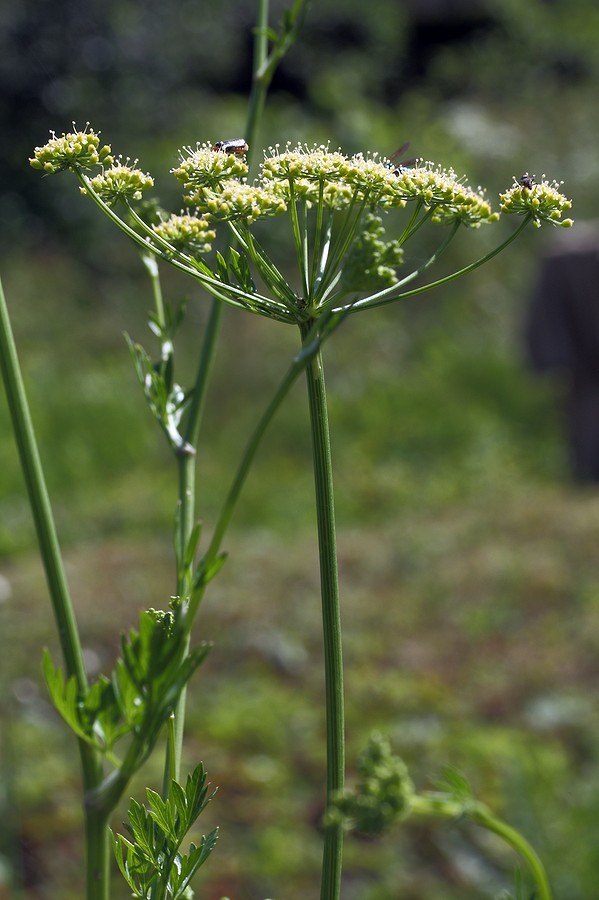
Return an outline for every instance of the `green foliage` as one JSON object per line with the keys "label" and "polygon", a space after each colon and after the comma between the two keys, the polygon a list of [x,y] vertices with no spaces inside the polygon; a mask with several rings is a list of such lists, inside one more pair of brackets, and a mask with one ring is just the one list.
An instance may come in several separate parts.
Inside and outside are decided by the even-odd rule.
{"label": "green foliage", "polygon": [[188,778],[184,789],[176,780],[172,781],[169,795],[166,800],[153,790],[146,789],[148,807],[131,798],[128,814],[128,827],[132,840],[127,839],[121,834],[114,835],[114,849],[119,868],[132,891],[135,898],[163,900],[179,900],[192,896],[190,889],[191,880],[213,850],[218,836],[218,828],[201,838],[199,845],[191,842],[187,854],[180,852],[181,844],[194,823],[215,793],[208,795],[205,769],[201,763]]}
{"label": "green foliage", "polygon": [[151,314],[149,322],[150,328],[160,341],[160,359],[155,363],[140,344],[133,342],[127,335],[127,340],[134,363],[136,372],[148,405],[154,417],[164,431],[171,446],[176,449],[181,450],[186,442],[178,430],[181,420],[190,398],[174,380],[173,340],[184,318],[185,306],[181,303],[174,313],[169,305],[165,306],[165,322],[161,323],[155,314]]}
{"label": "green foliage", "polygon": [[185,632],[176,623],[174,614],[150,610],[141,612],[139,630],[132,629],[122,640],[122,657],[117,660],[111,679],[103,676],[93,683],[84,697],[79,697],[74,677],[65,681],[63,669],[54,666],[48,652],[44,652],[43,671],[49,691],[56,708],[78,737],[88,742],[119,766],[112,754],[115,743],[127,733],[134,737],[127,753],[125,777],[130,777],[149,755],[166,720],[170,715],[183,689],[191,676],[207,655],[209,648],[206,644],[199,645],[188,654]]}
{"label": "green foliage", "polygon": [[251,276],[250,270],[246,256],[238,252],[234,247],[230,247],[228,253],[228,262],[219,251],[216,255],[217,270],[223,283],[237,286],[250,295],[256,292],[256,286]]}

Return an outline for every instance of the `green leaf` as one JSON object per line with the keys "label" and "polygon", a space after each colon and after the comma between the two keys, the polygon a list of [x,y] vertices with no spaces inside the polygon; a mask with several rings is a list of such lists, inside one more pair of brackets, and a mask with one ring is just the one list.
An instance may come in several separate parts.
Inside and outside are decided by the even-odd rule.
{"label": "green leaf", "polygon": [[229,267],[234,275],[238,285],[247,293],[256,293],[256,287],[251,276],[249,265],[246,257],[234,248],[231,248],[229,254]]}
{"label": "green leaf", "polygon": [[209,562],[205,559],[201,560],[197,568],[194,576],[193,585],[194,590],[198,590],[204,587],[216,576],[223,566],[226,561],[228,554],[225,552],[220,552],[215,559]]}
{"label": "green leaf", "polygon": [[159,827],[168,839],[175,844],[177,843],[177,833],[175,815],[175,808],[168,800],[164,801],[158,793],[146,787],[146,793],[150,807],[148,814]]}
{"label": "green leaf", "polygon": [[201,522],[197,522],[193,528],[189,537],[185,551],[185,554],[183,562],[186,568],[190,568],[193,564],[199,543],[202,527]]}
{"label": "green leaf", "polygon": [[133,891],[133,896],[147,898],[154,884],[168,887],[168,896],[174,900],[183,900],[192,878],[213,850],[218,836],[218,828],[203,837],[198,847],[191,842],[188,854],[180,853],[179,848],[190,828],[209,800],[207,796],[205,767],[201,764],[187,778],[185,788],[173,780],[169,797],[165,800],[155,791],[147,789],[148,808],[134,799],[130,801],[126,826],[131,834],[132,841],[121,835],[113,835],[114,851],[120,871]]}
{"label": "green leaf", "polygon": [[457,770],[451,767],[445,767],[443,771],[443,778],[439,786],[449,792],[453,798],[463,803],[473,799],[473,795],[471,787],[465,776]]}
{"label": "green leaf", "polygon": [[228,270],[227,262],[223,255],[217,250],[216,257],[216,263],[219,276],[221,281],[227,284],[229,283]]}
{"label": "green leaf", "polygon": [[137,857],[146,861],[146,870],[149,866],[159,872],[162,864],[165,841],[165,835],[161,828],[157,825],[145,806],[132,798],[128,812],[128,827],[133,838]]}
{"label": "green leaf", "polygon": [[141,850],[121,835],[113,833],[113,847],[118,866],[122,874],[132,891],[132,897],[145,900],[149,897],[153,885],[157,882],[158,874],[158,869],[146,858]]}
{"label": "green leaf", "polygon": [[76,679],[74,675],[65,682],[64,671],[59,667],[54,667],[49,651],[45,649],[43,653],[42,666],[44,677],[53,703],[56,709],[76,735],[86,741],[93,744],[94,740],[91,728],[86,729],[80,719],[79,708],[79,693]]}
{"label": "green leaf", "polygon": [[215,847],[220,829],[216,828],[206,836],[203,836],[199,846],[191,843],[188,856],[180,856],[180,869],[179,874],[180,880],[178,886],[177,892],[173,894],[173,900],[177,900],[183,897],[184,892],[190,884],[192,879],[198,870],[205,862]]}

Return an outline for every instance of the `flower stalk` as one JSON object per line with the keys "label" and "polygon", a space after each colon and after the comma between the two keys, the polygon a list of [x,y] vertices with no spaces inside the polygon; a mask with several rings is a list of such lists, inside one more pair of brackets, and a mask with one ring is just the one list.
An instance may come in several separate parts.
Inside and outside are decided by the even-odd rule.
{"label": "flower stalk", "polygon": [[[336,539],[332,462],[326,392],[322,354],[320,348],[306,367],[306,378],[311,430],[319,555],[324,656],[326,735],[327,758],[326,769],[326,815],[333,797],[343,790],[345,766],[345,731],[342,641]],[[321,883],[321,900],[338,900],[340,895],[343,847],[343,831],[340,825],[325,829]],[[309,323],[301,327],[302,338],[309,333]]]}
{"label": "flower stalk", "polygon": [[[88,690],[88,683],[84,665],[82,649],[51,506],[34,431],[3,288],[0,281],[0,364],[14,433],[33,517],[67,675],[75,680],[79,696],[84,697]],[[87,900],[109,900],[109,849],[106,817],[100,811],[85,803],[85,817]],[[103,775],[100,755],[85,741],[79,738],[78,745],[81,763],[84,794],[86,799],[99,784]]]}

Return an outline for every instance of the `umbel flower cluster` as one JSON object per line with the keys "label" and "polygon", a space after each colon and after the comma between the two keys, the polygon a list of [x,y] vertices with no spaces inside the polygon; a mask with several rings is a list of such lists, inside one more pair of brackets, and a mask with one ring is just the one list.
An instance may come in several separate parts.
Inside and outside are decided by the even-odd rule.
{"label": "umbel flower cluster", "polygon": [[[423,274],[437,259],[461,225],[471,230],[499,220],[481,188],[472,189],[453,170],[420,160],[415,166],[398,166],[376,154],[345,155],[326,146],[275,146],[266,152],[255,181],[248,180],[247,146],[242,139],[184,148],[172,173],[182,183],[186,208],[179,214],[163,213],[156,204],[152,216],[142,214],[139,202],[154,180],[129,160],[114,159],[109,145],[101,146],[99,135],[87,127],[61,136],[36,149],[30,165],[49,175],[66,169],[78,175],[82,192],[90,198],[143,248],[198,279],[209,293],[231,304],[283,321],[300,323],[329,312],[353,312],[399,299],[447,280],[407,290],[406,286]],[[501,212],[523,217],[523,224],[570,226],[573,221],[561,218],[571,205],[556,184],[524,177],[499,197]],[[300,289],[293,288],[250,228],[257,220],[287,216],[296,251]],[[397,271],[404,261],[404,245],[426,222],[445,227],[439,245],[429,259],[401,278]],[[382,217],[405,210],[397,237],[387,241]],[[222,229],[229,256],[218,253],[212,267],[205,258]],[[449,277],[454,278],[484,262],[487,257]],[[123,218],[116,212],[117,204],[126,209]],[[90,178],[89,170],[101,169]]]}

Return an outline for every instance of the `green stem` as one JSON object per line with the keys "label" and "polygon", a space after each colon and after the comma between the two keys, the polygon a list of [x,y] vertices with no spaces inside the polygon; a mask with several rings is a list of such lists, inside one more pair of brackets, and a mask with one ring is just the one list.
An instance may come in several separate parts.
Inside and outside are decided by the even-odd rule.
{"label": "green stem", "polygon": [[552,894],[548,879],[543,865],[535,850],[517,830],[496,817],[486,808],[486,807],[479,805],[472,814],[473,820],[482,826],[496,834],[514,849],[526,862],[534,878],[538,893],[538,900],[552,900]]}
{"label": "green stem", "polygon": [[[247,443],[236,472],[222,507],[208,548],[202,559],[207,568],[215,561],[220,551],[224,536],[232,518],[238,500],[261,441],[273,417],[296,380],[307,364],[307,355],[301,352],[294,359],[265,410],[259,420]],[[189,609],[190,628],[203,596],[203,587],[192,596]]]}
{"label": "green stem", "polygon": [[[272,398],[259,420],[247,443],[217,521],[210,544],[202,559],[203,564],[207,569],[214,563],[220,551],[225,533],[229,525],[255,455],[268,426],[292,386],[322,345],[342,323],[347,313],[339,315],[324,314],[313,327],[305,326],[302,349],[294,358]],[[190,602],[189,610],[190,628],[203,597],[204,586],[194,592]]]}
{"label": "green stem", "polygon": [[[179,487],[178,504],[178,558],[183,562],[188,541],[195,524],[196,489],[195,484],[196,461],[195,450],[197,444],[209,378],[222,318],[222,304],[216,297],[212,302],[210,317],[204,340],[185,433],[185,444],[192,448],[192,453],[182,453],[178,458]],[[260,77],[258,73],[264,69],[267,56],[267,32],[269,9],[269,0],[259,0],[253,66],[254,76],[249,104],[245,136],[249,145],[248,158],[249,163],[268,88],[272,75]],[[186,688],[181,693],[175,712],[174,736],[167,749],[165,772],[165,795],[168,795],[170,779],[167,783],[167,771],[172,778],[172,771],[179,778],[185,717]],[[187,581],[189,573],[178,572],[179,593],[183,585],[183,580]]]}
{"label": "green stem", "polygon": [[456,223],[448,238],[444,241],[430,259],[415,271],[392,287],[359,301],[353,305],[352,312],[358,312],[365,308],[374,308],[401,299],[405,299],[436,288],[446,284],[475,270],[493,258],[505,249],[511,242],[515,240],[524,228],[532,221],[532,217],[527,217],[507,239],[481,258],[457,271],[435,281],[407,291],[396,293],[398,288],[415,278],[431,265],[439,256],[453,237],[460,223]]}
{"label": "green stem", "polygon": [[253,155],[254,143],[257,133],[259,124],[264,108],[266,96],[271,78],[262,74],[267,59],[268,45],[267,33],[269,16],[269,0],[258,0],[258,10],[254,41],[253,78],[247,113],[245,138],[249,146],[247,157],[249,167]]}
{"label": "green stem", "polygon": [[154,233],[138,215],[132,206],[127,205],[128,212],[138,225],[143,233],[139,233],[119,217],[112,207],[105,203],[99,195],[94,191],[89,179],[81,170],[73,169],[87,194],[106,215],[146,253],[151,252],[170,265],[184,272],[200,282],[207,292],[219,300],[237,308],[247,309],[269,318],[280,318],[284,321],[295,321],[284,314],[276,304],[256,293],[252,293],[252,303],[251,308],[244,302],[247,296],[244,290],[231,284],[227,285],[220,281],[202,260],[189,257],[181,252],[175,252],[168,242]]}
{"label": "green stem", "polygon": [[87,689],[87,680],[76,621],[62,560],[61,553],[34,432],[6,304],[4,293],[0,283],[0,364],[18,450],[32,511],[68,678],[75,675],[80,693],[84,694]]}
{"label": "green stem", "polygon": [[[177,552],[178,558],[183,561],[190,536],[195,524],[195,490],[196,452],[205,405],[208,386],[214,361],[224,308],[218,301],[213,301],[203,341],[184,434],[184,446],[192,449],[188,452],[181,452],[178,457],[179,485],[179,505],[178,518],[180,522]],[[178,577],[178,594],[183,593],[187,573],[179,572]]]}
{"label": "green stem", "polygon": [[109,816],[96,810],[87,809],[85,823],[86,867],[86,900],[109,900],[110,870],[110,853]]}
{"label": "green stem", "polygon": [[[31,507],[67,675],[75,678],[79,693],[84,696],[88,687],[78,629],[65,573],[55,525],[40,458],[9,317],[5,296],[0,281],[0,365],[20,460]],[[107,900],[109,888],[108,842],[105,817],[99,816],[96,810],[85,808],[86,857],[87,861],[87,900]],[[81,763],[84,794],[88,795],[101,781],[102,771],[99,755],[86,741],[78,740]]]}
{"label": "green stem", "polygon": [[482,803],[475,801],[465,804],[459,800],[444,794],[416,795],[411,798],[411,813],[427,817],[442,817],[456,820],[467,817],[480,826],[494,833],[508,844],[526,863],[534,879],[538,895],[536,900],[553,900],[553,896],[544,867],[537,853],[525,838],[515,829],[497,817]]}
{"label": "green stem", "polygon": [[[188,452],[180,452],[177,458],[179,486],[178,499],[177,557],[178,561],[177,590],[179,596],[185,596],[190,589],[193,573],[185,570],[186,549],[192,532],[195,526],[196,512],[196,453],[210,375],[212,369],[223,312],[223,304],[213,300],[203,343],[184,436],[184,447],[192,449]],[[172,726],[172,740],[168,741],[164,779],[164,796],[169,796],[171,780],[180,780],[183,735],[185,722],[186,690],[184,686],[178,701]],[[189,647],[189,634],[186,642]]]}
{"label": "green stem", "polygon": [[[322,356],[320,348],[306,366],[306,375],[311,427],[319,550],[324,651],[327,747],[326,806],[328,810],[332,798],[344,788],[345,751],[344,744],[344,707],[342,645],[336,543],[332,464],[325,383]],[[340,894],[343,842],[343,831],[341,825],[325,829],[320,900],[338,900]],[[300,327],[304,338],[307,331],[307,325]]]}

